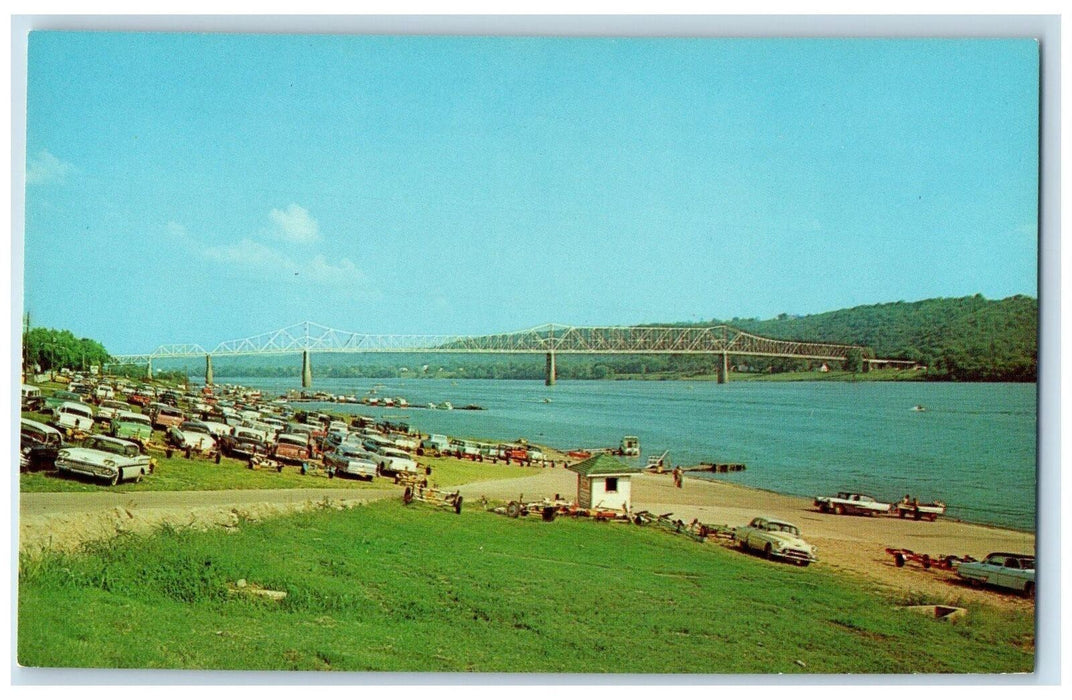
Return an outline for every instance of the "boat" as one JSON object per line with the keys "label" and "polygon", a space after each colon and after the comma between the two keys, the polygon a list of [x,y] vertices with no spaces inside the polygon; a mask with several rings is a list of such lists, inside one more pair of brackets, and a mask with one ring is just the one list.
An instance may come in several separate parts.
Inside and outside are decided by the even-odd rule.
{"label": "boat", "polygon": [[439,410],[440,409],[447,410],[453,410],[453,406],[450,401],[445,401],[438,405]]}
{"label": "boat", "polygon": [[636,436],[631,436],[627,435],[622,438],[619,449],[619,454],[623,456],[640,456],[640,449],[639,438]]}
{"label": "boat", "polygon": [[649,455],[645,469],[646,470],[658,473],[662,473],[671,467],[668,457],[668,450],[659,455]]}
{"label": "boat", "polygon": [[910,410],[917,412],[922,412],[926,411],[926,408],[922,405],[917,404]]}
{"label": "boat", "polygon": [[910,517],[917,520],[922,519],[932,521],[945,513],[946,505],[940,501],[936,501],[929,503],[920,503],[914,500],[910,501],[907,498],[894,504],[890,512],[895,513],[901,518],[906,518]]}
{"label": "boat", "polygon": [[814,500],[814,504],[821,512],[828,513],[856,515],[867,515],[886,514],[891,511],[891,504],[882,502],[869,495],[849,492],[838,492],[836,496],[817,496]]}

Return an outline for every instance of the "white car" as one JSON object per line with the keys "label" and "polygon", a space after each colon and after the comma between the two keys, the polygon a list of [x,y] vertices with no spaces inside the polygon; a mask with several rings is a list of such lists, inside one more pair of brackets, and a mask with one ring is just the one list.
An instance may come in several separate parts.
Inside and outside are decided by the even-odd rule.
{"label": "white car", "polygon": [[55,415],[54,424],[61,429],[74,429],[88,431],[92,428],[94,420],[93,408],[85,404],[73,402],[65,402],[55,409]]}
{"label": "white car", "polygon": [[129,404],[120,401],[112,400],[103,400],[100,405],[97,412],[96,419],[103,422],[108,422],[117,417],[119,412],[125,412],[129,409]]}
{"label": "white car", "polygon": [[982,562],[962,562],[955,565],[956,574],[974,585],[988,585],[1017,591],[1028,597],[1033,596],[1035,592],[1036,565],[1034,555],[1001,552],[996,552],[988,555]]}
{"label": "white car", "polygon": [[167,432],[168,440],[181,449],[192,449],[204,452],[214,450],[217,443],[208,426],[200,421],[185,421],[177,428],[169,428]]}
{"label": "white car", "polygon": [[378,467],[375,455],[365,451],[351,444],[341,444],[334,450],[325,453],[323,459],[325,466],[335,468],[338,473],[364,478],[370,481],[377,475]]}
{"label": "white car", "polygon": [[381,474],[386,475],[390,475],[400,473],[418,473],[418,464],[407,453],[392,447],[381,447],[371,450],[375,457]]}
{"label": "white car", "polygon": [[778,558],[805,566],[817,560],[817,548],[802,539],[799,529],[793,524],[773,518],[759,517],[753,519],[749,525],[736,528],[734,533],[735,539],[741,549],[762,551],[767,558]]}
{"label": "white car", "polygon": [[55,463],[57,470],[102,479],[112,486],[123,480],[139,481],[150,472],[150,459],[148,455],[143,455],[136,444],[125,440],[100,435],[89,438],[81,447],[67,447],[59,451]]}
{"label": "white car", "polygon": [[415,451],[418,446],[418,441],[411,437],[397,434],[393,434],[388,438],[393,444],[398,449],[406,451]]}

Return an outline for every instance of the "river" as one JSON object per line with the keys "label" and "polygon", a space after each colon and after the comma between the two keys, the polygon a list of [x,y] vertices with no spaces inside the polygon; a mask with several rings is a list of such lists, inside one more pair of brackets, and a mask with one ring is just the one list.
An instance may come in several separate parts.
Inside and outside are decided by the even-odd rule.
{"label": "river", "polygon": [[[455,407],[477,403],[483,411],[381,408],[343,404],[311,404],[319,409],[405,420],[424,432],[507,441],[521,438],[562,449],[618,445],[623,434],[640,436],[643,463],[647,456],[668,450],[671,463],[685,465],[715,461],[747,464],[745,472],[704,476],[787,494],[809,497],[843,490],[858,491],[893,501],[908,493],[922,501],[940,500],[948,504],[948,516],[964,520],[1034,531],[1036,514],[1036,385],[1030,384],[851,382],[782,382],[572,381],[547,387],[538,381],[398,379],[316,379],[314,389],[338,395],[364,396],[374,387],[378,396],[404,397],[413,405],[450,401]],[[295,379],[228,378],[221,381],[255,387],[276,396],[298,387]]]}

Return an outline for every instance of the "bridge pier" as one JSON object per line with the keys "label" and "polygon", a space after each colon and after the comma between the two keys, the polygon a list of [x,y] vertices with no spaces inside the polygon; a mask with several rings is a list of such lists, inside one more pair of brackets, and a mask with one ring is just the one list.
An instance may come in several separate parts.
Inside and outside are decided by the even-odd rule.
{"label": "bridge pier", "polygon": [[546,362],[545,385],[548,386],[553,386],[556,381],[555,357],[553,352],[548,352],[546,355]]}
{"label": "bridge pier", "polygon": [[308,388],[312,387],[313,379],[310,352],[304,349],[302,357],[302,365],[301,384],[302,388]]}
{"label": "bridge pier", "polygon": [[211,354],[206,354],[205,385],[208,386],[212,386],[214,382],[212,360]]}
{"label": "bridge pier", "polygon": [[152,381],[153,377],[152,368],[152,360],[148,358],[146,368],[146,378]]}
{"label": "bridge pier", "polygon": [[717,384],[723,384],[729,381],[729,377],[728,354],[724,352],[721,355],[720,362],[718,366],[718,373]]}

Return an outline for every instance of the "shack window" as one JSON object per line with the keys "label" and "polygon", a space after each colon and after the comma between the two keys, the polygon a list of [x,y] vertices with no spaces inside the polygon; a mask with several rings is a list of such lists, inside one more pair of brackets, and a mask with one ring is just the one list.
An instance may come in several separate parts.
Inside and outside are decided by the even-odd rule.
{"label": "shack window", "polygon": [[605,491],[609,493],[613,493],[617,492],[618,488],[618,477],[607,477],[605,481]]}

